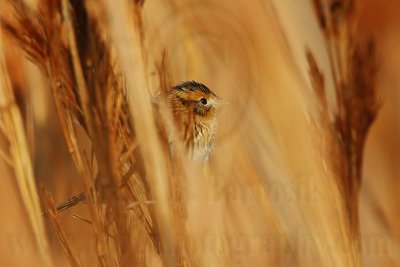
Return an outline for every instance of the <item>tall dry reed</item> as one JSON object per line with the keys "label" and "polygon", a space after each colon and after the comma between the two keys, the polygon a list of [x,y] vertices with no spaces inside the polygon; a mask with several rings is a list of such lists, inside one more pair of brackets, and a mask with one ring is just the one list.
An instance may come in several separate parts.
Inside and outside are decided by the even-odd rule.
{"label": "tall dry reed", "polygon": [[[60,129],[55,139],[67,147],[68,157],[75,169],[45,153],[30,159],[26,125],[39,123],[19,114],[25,105],[15,104],[16,86],[10,80],[4,59],[1,64],[2,90],[2,128],[12,150],[20,152],[6,158],[15,170],[23,205],[44,257],[51,257],[56,266],[321,266],[361,266],[363,259],[359,210],[359,197],[363,176],[362,169],[367,135],[378,112],[376,77],[378,69],[374,40],[359,38],[357,24],[360,15],[358,1],[335,1],[313,0],[314,14],[323,38],[328,65],[321,68],[319,52],[310,49],[300,56],[308,61],[309,76],[303,77],[297,65],[296,54],[291,51],[290,34],[272,1],[252,1],[252,4],[204,1],[136,1],[50,0],[34,1],[6,1],[14,15],[1,17],[2,30],[43,73],[57,115],[47,119],[48,128]],[[215,155],[205,167],[193,166],[178,152],[169,151],[168,139],[163,134],[162,127],[174,129],[168,109],[151,101],[155,94],[162,98],[169,87],[183,79],[197,79],[209,85],[218,95],[232,100],[232,105],[220,111],[220,131]],[[65,175],[77,174],[80,178],[63,181],[50,175],[46,180],[35,172],[31,162],[43,161],[41,157],[53,160],[47,168],[56,170],[56,164]],[[57,184],[68,193],[71,188],[83,192],[74,197],[57,212],[53,199],[60,199]],[[34,174],[45,189],[37,192]],[[42,196],[44,216],[40,210],[38,194]],[[83,243],[90,248],[89,253],[80,249]],[[314,94],[308,94],[309,78]],[[58,257],[58,248],[64,252],[65,258]],[[330,76],[333,81],[332,93],[328,84]],[[53,231],[44,232],[48,223]],[[79,236],[69,235],[76,230]],[[53,153],[63,152],[54,148]],[[8,49],[0,47],[0,53]],[[80,185],[70,183],[80,181]]]}

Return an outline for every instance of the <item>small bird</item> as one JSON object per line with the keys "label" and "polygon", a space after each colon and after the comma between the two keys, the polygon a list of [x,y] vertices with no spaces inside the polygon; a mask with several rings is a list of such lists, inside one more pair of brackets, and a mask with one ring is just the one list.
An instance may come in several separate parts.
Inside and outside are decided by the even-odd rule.
{"label": "small bird", "polygon": [[[171,111],[177,132],[177,136],[182,143],[190,159],[200,164],[204,164],[208,161],[210,156],[214,149],[215,142],[217,131],[217,107],[225,101],[216,96],[208,87],[203,84],[193,81],[187,81],[179,84],[168,89],[165,96],[167,106]],[[66,210],[78,204],[85,202],[86,198],[85,192],[72,197],[57,206],[56,208],[58,212]],[[170,145],[170,150],[175,141],[172,137],[168,137]],[[157,96],[153,102],[158,103],[161,97]]]}
{"label": "small bird", "polygon": [[[221,99],[215,95],[210,89],[203,84],[192,81],[187,81],[179,84],[168,90],[166,96],[167,104],[172,113],[178,136],[183,144],[188,154],[191,159],[202,164],[207,162],[214,148],[217,130],[217,107]],[[169,140],[170,143],[175,140]]]}

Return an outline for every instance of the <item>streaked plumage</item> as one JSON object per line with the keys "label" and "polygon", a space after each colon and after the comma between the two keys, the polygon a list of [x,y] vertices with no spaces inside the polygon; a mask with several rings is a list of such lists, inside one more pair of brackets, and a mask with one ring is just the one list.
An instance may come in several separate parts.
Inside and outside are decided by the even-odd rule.
{"label": "streaked plumage", "polygon": [[[182,141],[190,157],[195,161],[203,163],[207,162],[214,148],[217,129],[216,107],[218,102],[218,98],[209,88],[202,84],[194,81],[187,81],[179,84],[167,91],[167,102],[172,112],[173,116],[180,140]],[[169,141],[174,142],[174,140]]]}

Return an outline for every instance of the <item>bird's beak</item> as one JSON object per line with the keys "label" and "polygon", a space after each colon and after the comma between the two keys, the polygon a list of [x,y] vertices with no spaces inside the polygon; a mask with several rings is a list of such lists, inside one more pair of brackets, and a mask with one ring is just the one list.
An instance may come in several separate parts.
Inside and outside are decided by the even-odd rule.
{"label": "bird's beak", "polygon": [[232,104],[232,101],[228,100],[218,97],[215,101],[216,102],[214,102],[217,107],[219,107]]}

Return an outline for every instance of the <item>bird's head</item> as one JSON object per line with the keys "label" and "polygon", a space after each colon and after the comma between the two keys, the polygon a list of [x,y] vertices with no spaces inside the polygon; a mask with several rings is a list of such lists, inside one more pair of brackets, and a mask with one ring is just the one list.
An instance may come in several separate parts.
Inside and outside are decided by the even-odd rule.
{"label": "bird's head", "polygon": [[[214,122],[216,118],[216,110],[219,100],[219,99],[209,88],[202,84],[194,81],[187,81],[179,84],[173,87],[170,91],[168,96],[168,100],[172,108],[173,115],[181,118],[191,120],[192,118],[194,122],[203,123]],[[187,116],[189,118],[183,118]]]}
{"label": "bird's head", "polygon": [[[177,134],[187,150],[195,161],[204,163],[208,160],[209,156],[213,150],[216,137],[217,127],[217,110],[219,105],[224,102],[218,97],[206,86],[200,83],[193,81],[187,81],[179,84],[171,88],[167,89],[166,94],[167,105],[171,112],[176,126]],[[168,136],[170,145],[175,142],[174,136]]]}

